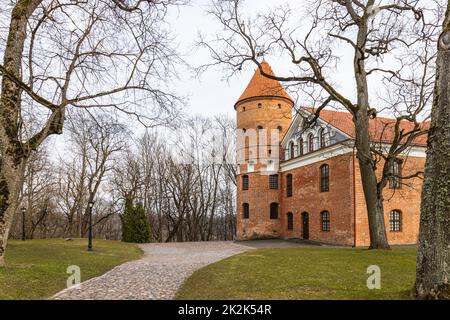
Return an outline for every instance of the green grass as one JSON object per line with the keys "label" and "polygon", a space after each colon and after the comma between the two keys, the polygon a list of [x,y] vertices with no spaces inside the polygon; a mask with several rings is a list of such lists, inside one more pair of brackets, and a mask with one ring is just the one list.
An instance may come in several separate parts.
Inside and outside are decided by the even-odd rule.
{"label": "green grass", "polygon": [[[205,267],[195,272],[184,284],[178,293],[177,299],[410,299],[410,293],[414,283],[415,273],[416,247],[396,247],[389,251],[370,250],[349,248],[319,248],[299,247],[297,248],[259,249],[234,256]],[[378,265],[381,269],[381,289],[368,290],[366,283],[368,276],[366,268],[370,265]]]}
{"label": "green grass", "polygon": [[140,258],[143,254],[137,245],[115,241],[99,240],[94,239],[94,252],[87,252],[87,239],[78,239],[71,241],[66,241],[62,239],[45,240],[9,241],[6,254],[6,268],[0,268],[0,299],[45,299],[65,288],[67,279],[70,275],[66,273],[68,265],[78,265],[81,270],[81,281],[100,275],[118,265],[127,261]]}

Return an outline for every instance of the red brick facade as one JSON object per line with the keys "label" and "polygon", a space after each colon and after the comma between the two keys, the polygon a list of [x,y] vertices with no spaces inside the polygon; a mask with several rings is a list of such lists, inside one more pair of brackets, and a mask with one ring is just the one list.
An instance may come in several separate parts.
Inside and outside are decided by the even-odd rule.
{"label": "red brick facade", "polygon": [[[246,150],[245,162],[239,165],[237,196],[237,239],[272,238],[302,238],[340,245],[363,246],[369,245],[369,234],[365,204],[358,164],[352,144],[351,135],[345,143],[331,143],[306,155],[302,154],[282,162],[276,172],[266,172],[267,166],[248,150],[248,144],[243,145]],[[243,95],[244,99],[239,100],[235,105],[238,129],[279,129],[282,137],[289,133],[288,129],[293,121],[291,115],[293,104],[285,92],[278,97],[274,93],[255,97],[258,80],[258,70]],[[388,185],[384,191],[385,224],[390,244],[409,244],[416,243],[418,235],[420,204],[420,195],[422,183],[420,178],[414,178],[403,182],[400,189],[390,189]],[[417,147],[414,154],[403,157],[401,165],[403,176],[415,173],[424,167],[424,148]],[[329,191],[320,191],[320,169],[323,164],[329,165]],[[390,231],[390,210],[399,210],[401,214],[400,231]],[[269,174],[278,173],[278,189],[269,189]],[[288,196],[287,187],[287,177],[292,174],[292,195]],[[278,203],[278,217],[271,216],[271,203]],[[329,213],[323,217],[329,217],[329,230],[324,231],[328,222],[322,220],[321,213],[325,211]],[[243,190],[243,176],[248,176],[248,190]],[[249,218],[244,217],[244,202],[249,208]],[[249,160],[253,160],[253,167],[249,170]],[[291,224],[287,221],[290,213],[292,218]],[[333,127],[332,120],[328,122]]]}

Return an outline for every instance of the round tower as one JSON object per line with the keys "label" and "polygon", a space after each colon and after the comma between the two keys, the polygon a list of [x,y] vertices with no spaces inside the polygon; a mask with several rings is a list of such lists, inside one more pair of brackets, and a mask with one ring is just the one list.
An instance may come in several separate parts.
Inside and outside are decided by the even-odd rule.
{"label": "round tower", "polygon": [[[281,182],[278,163],[281,156],[281,140],[291,124],[292,116],[293,101],[278,81],[263,76],[257,68],[247,87],[234,106],[236,113],[238,135],[237,148],[238,169],[237,182],[237,239],[274,238],[279,237],[281,225],[280,218]],[[267,62],[263,61],[261,65],[264,72],[270,75],[275,75]]]}

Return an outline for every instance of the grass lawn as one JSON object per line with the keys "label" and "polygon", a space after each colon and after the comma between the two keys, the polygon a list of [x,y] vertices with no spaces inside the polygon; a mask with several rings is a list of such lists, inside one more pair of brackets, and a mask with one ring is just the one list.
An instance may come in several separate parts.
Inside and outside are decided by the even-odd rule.
{"label": "grass lawn", "polygon": [[[194,273],[185,283],[178,293],[177,299],[410,299],[410,293],[414,284],[415,276],[416,247],[395,247],[390,251],[379,251],[349,248],[327,248],[309,247],[266,249],[255,250],[234,256],[205,267]],[[371,275],[366,272],[369,265],[378,265],[381,270],[381,289],[369,290],[366,285],[367,278]]]}
{"label": "grass lawn", "polygon": [[67,279],[70,275],[66,273],[68,265],[78,265],[81,269],[81,281],[100,275],[118,265],[130,260],[139,259],[143,254],[137,245],[115,241],[99,240],[94,239],[94,252],[87,252],[87,239],[76,239],[72,241],[66,241],[62,239],[51,239],[49,240],[28,240],[24,241],[16,240],[9,240],[6,255],[7,268],[0,268],[0,299],[45,299],[65,288]]}

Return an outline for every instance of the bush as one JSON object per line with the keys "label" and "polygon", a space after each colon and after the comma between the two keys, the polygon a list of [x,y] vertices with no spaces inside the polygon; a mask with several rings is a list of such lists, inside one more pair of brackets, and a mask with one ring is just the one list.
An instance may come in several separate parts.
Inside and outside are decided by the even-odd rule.
{"label": "bush", "polygon": [[150,225],[145,213],[143,206],[139,203],[134,207],[131,199],[126,199],[124,213],[122,217],[122,241],[126,242],[139,243],[145,243],[150,242],[150,236],[151,234]]}

